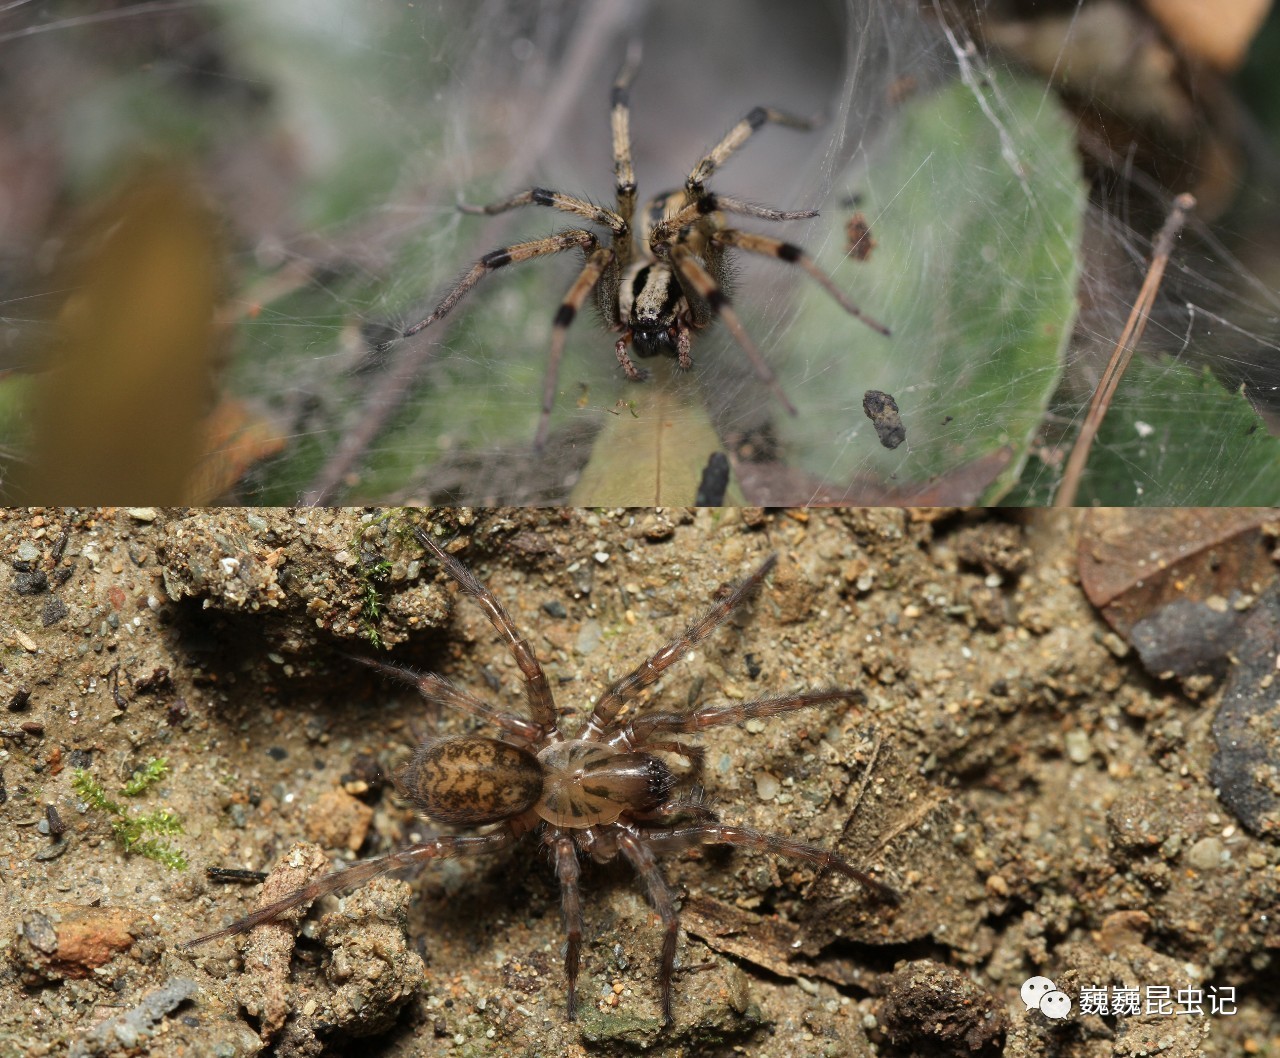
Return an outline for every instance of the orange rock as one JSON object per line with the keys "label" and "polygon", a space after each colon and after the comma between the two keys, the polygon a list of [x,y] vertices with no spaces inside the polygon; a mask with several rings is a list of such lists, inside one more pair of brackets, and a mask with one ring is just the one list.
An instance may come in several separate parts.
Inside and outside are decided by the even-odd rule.
{"label": "orange rock", "polygon": [[54,904],[44,910],[33,912],[24,917],[21,928],[25,951],[21,959],[37,977],[47,980],[88,978],[97,968],[109,963],[117,954],[130,948],[150,922],[144,914],[127,908],[91,907],[73,904]]}
{"label": "orange rock", "polygon": [[356,853],[364,841],[373,816],[373,809],[342,789],[336,787],[319,797],[309,812],[306,827],[307,837],[326,848],[344,848]]}

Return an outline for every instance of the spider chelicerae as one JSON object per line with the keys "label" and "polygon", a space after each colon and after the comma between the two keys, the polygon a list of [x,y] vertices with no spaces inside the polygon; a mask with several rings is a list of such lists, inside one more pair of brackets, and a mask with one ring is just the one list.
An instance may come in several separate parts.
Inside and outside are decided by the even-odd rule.
{"label": "spider chelicerae", "polygon": [[[532,649],[501,604],[473,574],[419,529],[415,536],[467,595],[476,600],[511,652],[524,680],[528,718],[503,712],[440,677],[361,658],[363,664],[413,685],[427,701],[459,710],[502,730],[502,738],[469,734],[424,740],[395,778],[400,792],[427,818],[441,824],[481,829],[479,833],[436,835],[392,853],[332,872],[222,928],[187,942],[190,947],[244,932],[336,890],[358,885],[387,872],[432,860],[497,852],[533,832],[549,852],[562,891],[568,1018],[574,1018],[583,929],[579,882],[581,855],[603,863],[622,855],[639,875],[664,929],[659,979],[664,1019],[671,1022],[672,983],[678,924],[673,896],[657,866],[656,855],[709,844],[738,846],[786,857],[846,875],[883,902],[898,902],[892,889],[823,848],[743,826],[722,823],[695,782],[703,766],[704,749],[675,737],[829,702],[861,700],[859,692],[838,689],[766,698],[735,704],[702,706],[681,712],[644,712],[636,716],[627,707],[671,667],[727,620],[758,587],[777,561],[773,554],[685,630],[600,694],[589,717],[569,734],[562,730],[548,678]],[[689,767],[679,776],[658,753],[683,758]]]}
{"label": "spider chelicerae", "polygon": [[484,207],[462,206],[462,212],[493,215],[528,205],[547,206],[609,230],[606,244],[588,228],[575,228],[497,249],[482,256],[448,292],[430,314],[402,332],[407,339],[448,314],[487,274],[507,265],[576,249],[582,252],[585,263],[556,312],[535,448],[545,445],[567,329],[592,292],[605,327],[619,333],[614,354],[627,378],[638,382],[647,378],[628,353],[629,346],[642,359],[662,354],[675,357],[681,369],[691,368],[690,336],[720,317],[750,361],[757,377],[769,386],[790,414],[797,414],[768,362],[743,327],[725,291],[730,272],[728,254],[732,249],[772,257],[804,268],[846,311],[886,336],[888,328],[860,311],[798,245],[728,226],[726,213],[773,221],[815,218],[816,210],[783,211],[709,191],[706,182],[761,126],[770,123],[810,130],[812,122],[770,107],[755,106],[692,169],[682,189],[656,195],[641,209],[638,232],[632,233],[637,192],[631,156],[629,92],[639,61],[634,49],[613,84],[611,116],[616,204],[612,210],[558,191],[535,187]]}

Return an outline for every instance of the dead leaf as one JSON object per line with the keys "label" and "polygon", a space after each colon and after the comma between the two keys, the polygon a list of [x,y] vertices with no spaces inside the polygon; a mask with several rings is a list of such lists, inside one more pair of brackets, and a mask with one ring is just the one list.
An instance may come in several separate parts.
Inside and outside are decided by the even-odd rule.
{"label": "dead leaf", "polygon": [[1168,510],[1153,518],[1150,512],[1117,508],[1093,510],[1087,514],[1080,538],[1078,564],[1082,587],[1092,603],[1117,632],[1128,638],[1134,625],[1179,599],[1200,603],[1213,596],[1229,597],[1233,591],[1258,594],[1276,578],[1272,539],[1262,532],[1262,526],[1277,519],[1276,511],[1264,508],[1217,508]]}
{"label": "dead leaf", "polygon": [[[591,457],[571,495],[570,504],[586,506],[678,506],[694,504],[708,459],[724,448],[713,427],[696,381],[666,358],[658,358],[650,364],[651,378],[643,384],[627,384],[623,397],[594,441]],[[744,503],[738,484],[731,478],[722,504],[736,506]]]}

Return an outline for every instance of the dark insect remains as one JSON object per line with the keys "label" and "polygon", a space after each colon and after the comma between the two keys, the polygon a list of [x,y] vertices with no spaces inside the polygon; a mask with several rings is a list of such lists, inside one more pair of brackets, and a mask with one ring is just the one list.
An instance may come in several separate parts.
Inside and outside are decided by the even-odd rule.
{"label": "dark insect remains", "polygon": [[[569,1017],[574,1018],[583,932],[579,879],[581,855],[603,863],[621,855],[637,873],[663,926],[659,983],[664,1018],[670,1022],[678,921],[673,896],[657,865],[656,856],[696,846],[722,844],[771,853],[842,873],[882,902],[897,903],[895,891],[823,848],[742,826],[722,823],[695,782],[703,765],[704,749],[678,738],[712,728],[831,702],[859,700],[858,692],[837,689],[759,699],[738,704],[701,706],[680,712],[632,712],[625,708],[700,642],[709,637],[755,591],[776,563],[773,555],[680,634],[602,692],[589,717],[570,733],[562,731],[548,678],[533,651],[498,600],[465,567],[419,529],[417,538],[466,594],[476,600],[507,645],[524,679],[528,717],[504,713],[439,676],[370,661],[364,664],[414,685],[426,701],[460,710],[501,730],[501,738],[472,734],[426,739],[396,777],[399,789],[428,820],[479,832],[437,835],[393,853],[332,872],[221,929],[188,941],[187,948],[244,932],[339,889],[360,885],[383,873],[432,860],[497,852],[532,832],[549,853],[561,888]],[[658,753],[681,758],[688,764],[679,775]]]}
{"label": "dark insect remains", "polygon": [[847,311],[883,335],[891,332],[855,306],[799,246],[773,237],[739,230],[727,224],[726,215],[740,215],[770,222],[815,218],[816,210],[786,211],[759,205],[708,190],[707,181],[759,128],[768,123],[808,130],[812,122],[770,107],[755,106],[693,167],[682,189],[658,194],[643,206],[634,232],[637,187],[631,157],[629,93],[639,60],[633,52],[613,84],[611,118],[616,203],[613,210],[558,191],[534,187],[484,207],[462,206],[462,212],[493,215],[528,205],[547,206],[608,230],[605,242],[589,228],[574,228],[491,251],[476,261],[429,315],[403,332],[409,338],[448,314],[486,275],[507,265],[579,249],[585,262],[556,312],[535,447],[541,448],[546,441],[567,329],[590,294],[607,329],[620,333],[613,348],[626,378],[642,382],[647,374],[632,361],[629,349],[642,359],[663,354],[676,358],[681,369],[691,368],[690,335],[720,317],[746,355],[758,379],[767,384],[790,414],[797,414],[770,365],[742,325],[726,294],[732,249],[773,258],[802,267]]}

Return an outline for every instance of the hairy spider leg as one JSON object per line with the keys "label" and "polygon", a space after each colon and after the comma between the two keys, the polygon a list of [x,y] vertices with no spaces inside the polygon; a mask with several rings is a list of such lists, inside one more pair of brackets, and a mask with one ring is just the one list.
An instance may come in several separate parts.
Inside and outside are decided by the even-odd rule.
{"label": "hairy spider leg", "polygon": [[573,839],[563,830],[556,828],[548,833],[548,841],[553,847],[556,872],[561,892],[563,926],[566,939],[564,965],[568,985],[567,996],[567,1015],[570,1021],[576,1018],[576,991],[579,972],[583,921],[579,882],[580,868]]}
{"label": "hairy spider leg", "polygon": [[[548,437],[560,366],[568,329],[587,297],[605,277],[614,292],[613,297],[597,298],[609,326],[618,327],[616,287],[622,270],[629,265],[634,255],[631,231],[637,191],[632,160],[630,133],[630,87],[639,66],[639,47],[633,44],[614,82],[611,98],[611,127],[615,182],[615,210],[598,222],[610,226],[612,237],[610,247],[600,249],[588,256],[582,270],[559,307],[554,320],[541,412],[534,440],[535,450],[542,450]],[[629,371],[624,338],[620,343],[619,360],[630,379],[636,379],[634,369]]]}
{"label": "hairy spider leg", "polygon": [[797,415],[798,411],[784,392],[774,371],[743,327],[726,294],[690,249],[678,242],[669,247],[670,259],[677,273],[725,324],[737,343],[747,355],[759,380],[769,386],[789,414]]}
{"label": "hairy spider leg", "polygon": [[349,653],[347,657],[385,676],[415,688],[423,699],[431,703],[460,710],[485,721],[491,722],[528,743],[536,743],[544,733],[541,727],[527,720],[496,709],[464,689],[458,687],[444,677],[434,673],[419,673],[407,667],[382,662]]}
{"label": "hairy spider leg", "polygon": [[661,919],[664,930],[659,979],[663,1018],[668,1025],[672,1022],[672,982],[678,932],[678,921],[671,892],[663,877],[648,845],[629,831],[624,830],[617,836],[617,844],[644,884],[654,909]]}
{"label": "hairy spider leg", "polygon": [[[581,271],[561,303],[554,318],[541,412],[535,434],[534,446],[537,451],[542,449],[548,436],[550,419],[553,408],[560,363],[568,330],[586,298],[599,282],[606,269],[613,269],[612,283],[616,288],[618,263],[615,251],[609,247],[600,247],[588,255]],[[615,310],[614,318],[607,321],[615,326],[620,325]],[[612,302],[616,307],[616,296]]]}
{"label": "hairy spider leg", "polygon": [[822,286],[837,302],[847,312],[872,329],[886,336],[891,334],[890,329],[865,313],[847,298],[825,272],[817,266],[801,247],[772,237],[730,229],[719,229],[711,235],[712,241],[727,246],[733,246],[748,252],[773,257],[790,264],[797,264]]}
{"label": "hairy spider leg", "polygon": [[489,273],[507,265],[579,248],[589,254],[599,245],[597,235],[585,229],[570,229],[541,239],[515,244],[492,251],[482,256],[460,280],[445,295],[434,310],[426,317],[403,332],[402,337],[408,338],[445,316]]}
{"label": "hairy spider leg", "polygon": [[641,828],[638,832],[639,839],[653,851],[667,853],[704,845],[721,844],[752,849],[773,855],[808,862],[822,869],[833,869],[856,881],[877,899],[894,906],[900,902],[899,894],[890,887],[851,865],[841,857],[823,848],[746,827],[715,822],[693,824],[666,829]]}
{"label": "hairy spider leg", "polygon": [[298,906],[311,903],[323,896],[341,889],[360,885],[384,873],[430,860],[455,858],[495,852],[510,846],[541,821],[536,812],[530,811],[501,823],[497,829],[483,835],[452,835],[438,836],[428,841],[414,844],[395,852],[332,872],[220,929],[183,942],[180,947],[191,948],[248,931]]}
{"label": "hairy spider leg", "polygon": [[630,88],[639,67],[640,51],[638,42],[633,42],[613,85],[611,97],[611,125],[615,183],[615,209],[627,226],[627,237],[624,245],[615,245],[615,250],[623,266],[629,264],[633,253],[629,231],[634,215],[637,191],[632,159],[632,150],[630,132]]}
{"label": "hairy spider leg", "polygon": [[650,742],[654,735],[697,733],[712,727],[738,723],[748,719],[772,716],[835,701],[863,702],[865,698],[862,692],[853,690],[830,690],[758,699],[753,701],[723,706],[705,706],[684,712],[648,713],[633,720],[609,740],[610,744],[621,748],[641,750],[668,746],[666,742]]}
{"label": "hairy spider leg", "polygon": [[577,215],[589,221],[611,229],[616,234],[625,233],[628,227],[619,214],[607,208],[558,191],[539,187],[533,187],[515,194],[506,199],[481,206],[458,204],[459,211],[471,215],[495,215],[529,205],[538,205]]}
{"label": "hairy spider leg", "polygon": [[770,554],[757,569],[740,583],[721,601],[715,604],[700,618],[629,673],[607,688],[597,700],[590,718],[575,737],[598,742],[605,733],[612,733],[614,722],[621,709],[644,689],[658,680],[664,671],[683,657],[698,643],[705,639],[730,617],[749,595],[754,592],[776,563],[778,555]]}
{"label": "hairy spider leg", "polygon": [[[699,197],[688,202],[672,215],[653,224],[649,233],[650,250],[657,256],[663,255],[665,247],[675,241],[682,230],[703,218],[718,213],[733,213],[776,222],[811,219],[819,215],[818,211],[812,209],[789,211],[759,205],[716,193],[705,192]],[[709,236],[720,229],[718,224],[710,223],[703,230],[703,234]]]}
{"label": "hairy spider leg", "polygon": [[632,812],[631,819],[635,823],[647,826],[660,826],[667,829],[683,817],[684,822],[689,822],[689,816],[703,822],[719,822],[719,818],[710,806],[708,797],[700,786],[696,786],[687,795],[670,799],[648,812]]}
{"label": "hairy spider leg", "polygon": [[757,106],[732,127],[726,135],[695,165],[686,181],[686,190],[692,199],[702,196],[707,179],[719,168],[760,128],[768,122],[802,130],[813,129],[812,121],[769,107]]}
{"label": "hairy spider leg", "polygon": [[446,552],[422,528],[415,528],[414,533],[420,544],[432,553],[465,594],[476,600],[497,632],[506,640],[507,645],[523,676],[531,718],[540,730],[541,736],[553,741],[559,740],[556,724],[556,708],[548,679],[532,648],[519,633],[510,617],[500,603],[468,569]]}

